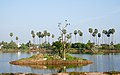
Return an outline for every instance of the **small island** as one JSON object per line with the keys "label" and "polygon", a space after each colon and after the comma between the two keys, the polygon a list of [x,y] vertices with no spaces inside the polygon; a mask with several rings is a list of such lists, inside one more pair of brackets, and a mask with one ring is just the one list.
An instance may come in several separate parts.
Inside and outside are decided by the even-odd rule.
{"label": "small island", "polygon": [[31,65],[74,65],[77,64],[75,65],[80,64],[86,65],[84,64],[92,64],[92,61],[86,60],[87,59],[78,58],[74,57],[69,54],[66,54],[66,60],[63,60],[59,55],[55,55],[41,54],[38,54],[34,55],[28,58],[23,58],[19,60],[9,62],[11,63],[9,64],[20,65],[28,65],[26,66]]}

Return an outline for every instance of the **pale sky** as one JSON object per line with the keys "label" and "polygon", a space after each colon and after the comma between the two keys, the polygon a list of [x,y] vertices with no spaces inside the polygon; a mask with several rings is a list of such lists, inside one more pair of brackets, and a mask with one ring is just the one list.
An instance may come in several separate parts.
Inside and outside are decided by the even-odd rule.
{"label": "pale sky", "polygon": [[[108,30],[110,28],[115,28],[116,32],[115,33],[115,37],[116,43],[120,43],[120,4],[120,0],[0,0],[0,43],[1,41],[5,41],[9,42],[11,39],[9,35],[10,31],[11,32],[15,33],[13,37],[15,41],[15,37],[18,36],[19,38],[19,42],[23,42],[25,43],[29,41],[27,40],[32,40],[31,35],[31,30],[34,30],[35,32],[40,31],[46,30],[54,34],[55,34],[55,38],[57,39],[60,33],[60,32],[57,26],[59,22],[65,23],[63,21],[67,19],[70,24],[71,22],[71,25],[67,27],[67,32],[73,32],[75,29],[80,30],[83,32],[83,41],[86,43],[89,39],[89,35],[88,28],[92,27],[93,29],[97,28],[101,34],[101,32],[104,29]],[[74,40],[74,35],[73,38]]]}

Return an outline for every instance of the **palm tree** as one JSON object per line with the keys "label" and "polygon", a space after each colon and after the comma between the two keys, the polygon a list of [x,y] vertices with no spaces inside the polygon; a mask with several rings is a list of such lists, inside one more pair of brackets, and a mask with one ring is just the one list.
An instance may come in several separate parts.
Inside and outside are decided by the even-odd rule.
{"label": "palm tree", "polygon": [[47,30],[44,30],[45,41],[45,45],[47,43],[46,38],[47,34]]}
{"label": "palm tree", "polygon": [[[39,32],[36,33],[36,34],[39,39]],[[37,38],[37,43],[35,44],[38,44],[38,40]]]}
{"label": "palm tree", "polygon": [[74,31],[75,38],[75,42],[76,44],[76,40],[77,30]]}
{"label": "palm tree", "polygon": [[48,43],[50,43],[50,33],[49,32],[47,33],[48,39]]}
{"label": "palm tree", "polygon": [[40,49],[39,45],[40,47],[40,44],[41,32],[37,32],[36,35],[38,36],[39,40],[38,45],[39,49],[40,51]]}
{"label": "palm tree", "polygon": [[41,39],[42,37],[41,42],[42,45],[43,43],[43,41],[44,33],[41,33]]}
{"label": "palm tree", "polygon": [[70,44],[72,41],[72,33],[70,33]]}
{"label": "palm tree", "polygon": [[31,34],[34,34],[34,31],[32,29]]}
{"label": "palm tree", "polygon": [[91,28],[89,28],[90,37],[90,41],[91,41],[91,37],[93,32],[93,29]]}
{"label": "palm tree", "polygon": [[110,42],[110,34],[109,33],[107,34],[108,40],[108,46]]}
{"label": "palm tree", "polygon": [[[78,33],[81,38],[83,35],[83,33],[81,31]],[[83,42],[83,41],[84,40],[80,41]]]}
{"label": "palm tree", "polygon": [[40,41],[40,39],[42,36],[41,32],[38,32],[39,42],[39,46],[40,44],[41,39]]}
{"label": "palm tree", "polygon": [[[94,33],[97,35],[98,31],[98,29],[94,29]],[[96,45],[97,43],[97,36],[96,37]]]}
{"label": "palm tree", "polygon": [[[78,31],[79,37],[81,32],[79,29]],[[80,38],[78,37],[79,42],[80,42]]]}
{"label": "palm tree", "polygon": [[11,40],[12,42],[13,33],[10,33]]}
{"label": "palm tree", "polygon": [[111,40],[113,40],[110,42],[114,44],[114,36],[115,30],[116,29],[112,28],[112,34],[111,32],[112,36]]}
{"label": "palm tree", "polygon": [[[17,35],[16,37],[16,41],[19,41],[17,40],[19,39]],[[16,42],[17,43],[18,45],[18,42]]]}
{"label": "palm tree", "polygon": [[[104,30],[104,34],[107,36],[108,33],[107,30]],[[105,40],[105,44],[107,44],[107,40],[105,36],[104,42]]]}
{"label": "palm tree", "polygon": [[35,38],[35,34],[33,30],[32,29],[31,33],[33,40],[33,48],[34,50]]}
{"label": "palm tree", "polygon": [[96,29],[93,31],[97,34],[98,33],[98,29]]}
{"label": "palm tree", "polygon": [[105,35],[104,37],[105,33],[106,30],[103,30],[102,33],[102,44],[105,43]]}
{"label": "palm tree", "polygon": [[78,30],[78,34],[82,31]]}
{"label": "palm tree", "polygon": [[93,42],[95,45],[95,39],[94,39],[96,35],[96,33],[94,31],[92,35],[93,37]]}
{"label": "palm tree", "polygon": [[99,44],[99,40],[101,36],[101,33],[98,33],[98,46]]}
{"label": "palm tree", "polygon": [[52,42],[54,42],[54,37],[55,37],[53,33],[52,35]]}

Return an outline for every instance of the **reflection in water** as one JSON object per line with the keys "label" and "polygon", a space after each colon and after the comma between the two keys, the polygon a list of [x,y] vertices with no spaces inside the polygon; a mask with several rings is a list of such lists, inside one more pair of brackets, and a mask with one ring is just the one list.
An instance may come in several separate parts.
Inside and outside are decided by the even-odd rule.
{"label": "reflection in water", "polygon": [[120,55],[119,54],[115,54],[111,53],[113,54],[103,55],[85,55],[77,54],[73,54],[73,56],[86,58],[87,59],[93,61],[93,64],[91,64],[87,66],[84,67],[88,68],[90,69],[86,72],[102,72],[115,71],[120,71],[120,64],[119,66],[120,60]]}
{"label": "reflection in water", "polygon": [[47,66],[43,65],[28,65],[28,67],[30,67],[33,73],[37,71],[35,70],[40,71],[47,71],[44,73],[56,73],[67,72],[71,72],[76,71],[74,72],[79,72],[83,66],[84,65],[45,65]]}
{"label": "reflection in water", "polygon": [[49,65],[39,66],[32,65],[30,66],[26,66],[10,65],[9,63],[10,61],[17,60],[23,58],[29,57],[36,53],[34,53],[30,52],[32,53],[20,53],[22,52],[16,53],[1,53],[0,51],[0,67],[2,67],[2,69],[0,69],[0,73],[3,73],[8,72],[6,73],[12,72],[17,73],[15,72],[31,73],[40,73],[44,74],[49,73],[67,72],[100,72],[115,71],[120,71],[120,64],[119,66],[120,60],[120,55],[118,54],[101,55],[91,55],[83,54],[85,55],[79,54],[71,54],[76,57],[80,57],[93,61],[93,64],[83,66],[81,65],[71,65],[67,66],[65,65],[49,66],[51,65],[47,66]]}

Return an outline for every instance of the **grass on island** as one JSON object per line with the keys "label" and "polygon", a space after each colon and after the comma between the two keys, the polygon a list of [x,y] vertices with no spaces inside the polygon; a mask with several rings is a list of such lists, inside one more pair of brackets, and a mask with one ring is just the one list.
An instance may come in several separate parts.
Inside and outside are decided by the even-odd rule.
{"label": "grass on island", "polygon": [[[47,54],[36,54],[38,55],[34,55],[28,58],[24,58],[20,59],[20,61],[23,60],[63,60],[63,58],[62,58],[58,55],[57,54],[53,55]],[[66,61],[80,60],[85,60],[87,59],[79,58],[75,57],[69,54],[66,54]]]}

